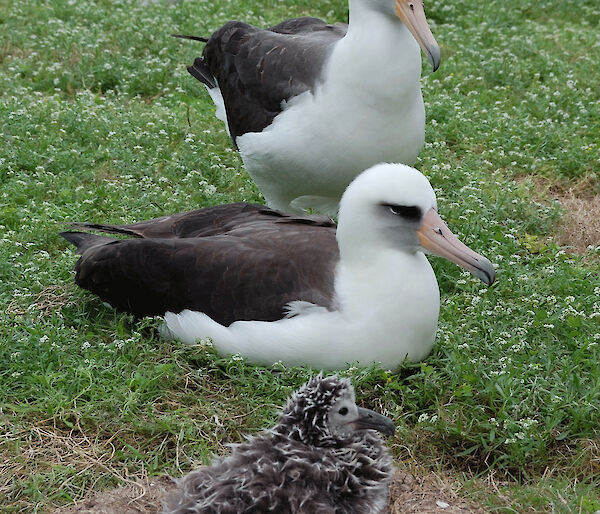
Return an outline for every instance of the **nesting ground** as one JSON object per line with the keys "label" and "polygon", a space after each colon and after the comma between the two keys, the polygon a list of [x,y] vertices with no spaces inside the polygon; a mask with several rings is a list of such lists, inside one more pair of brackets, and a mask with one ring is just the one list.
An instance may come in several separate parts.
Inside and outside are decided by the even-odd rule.
{"label": "nesting ground", "polygon": [[[315,372],[306,368],[254,367],[236,358],[219,358],[209,349],[159,340],[157,319],[136,320],[116,313],[73,283],[74,251],[57,235],[65,221],[80,220],[125,223],[198,207],[234,201],[261,201],[201,86],[184,69],[201,50],[201,44],[169,38],[170,33],[208,35],[229,18],[266,26],[288,17],[313,14],[334,22],[346,18],[347,8],[342,0],[237,1],[157,0],[18,2],[0,0],[0,506],[10,512],[48,512],[118,486],[169,474],[175,477],[227,451],[226,444],[272,425],[285,398]],[[451,264],[432,258],[442,293],[440,327],[435,349],[426,362],[391,370],[347,368],[342,374],[353,377],[360,403],[395,418],[399,431],[389,442],[399,467],[423,477],[439,476],[465,504],[501,512],[594,512],[600,508],[600,244],[597,233],[600,157],[600,46],[598,42],[600,6],[596,0],[540,1],[518,4],[497,0],[475,4],[462,0],[433,0],[425,5],[432,29],[442,47],[443,61],[435,75],[424,66],[423,89],[428,119],[426,144],[416,165],[431,179],[448,225],[464,242],[497,264],[498,282],[489,290]]]}

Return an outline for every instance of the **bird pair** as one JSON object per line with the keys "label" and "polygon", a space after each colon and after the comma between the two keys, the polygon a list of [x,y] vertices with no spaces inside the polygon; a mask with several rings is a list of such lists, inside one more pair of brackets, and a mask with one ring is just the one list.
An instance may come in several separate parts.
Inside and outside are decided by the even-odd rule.
{"label": "bird pair", "polygon": [[126,241],[82,232],[61,233],[83,254],[76,266],[76,282],[119,309],[139,315],[164,315],[170,333],[188,343],[209,337],[220,353],[242,355],[256,363],[306,364],[320,368],[339,368],[349,363],[364,365],[376,362],[389,369],[407,360],[418,361],[430,353],[435,337],[440,299],[435,275],[423,252],[430,252],[452,260],[490,285],[495,280],[492,263],[459,242],[438,215],[434,191],[424,175],[404,164],[377,164],[382,161],[414,162],[424,140],[424,112],[420,83],[420,44],[436,70],[440,59],[439,49],[427,25],[421,0],[350,0],[350,25],[330,25],[313,18],[295,18],[264,31],[235,21],[225,25],[208,39],[203,55],[188,70],[205,84],[246,166],[271,206],[293,210],[308,206],[331,212],[339,208],[339,226],[324,216],[291,215],[263,206],[244,204],[224,205],[122,226],[99,224],[75,224],[81,229],[129,235]]}

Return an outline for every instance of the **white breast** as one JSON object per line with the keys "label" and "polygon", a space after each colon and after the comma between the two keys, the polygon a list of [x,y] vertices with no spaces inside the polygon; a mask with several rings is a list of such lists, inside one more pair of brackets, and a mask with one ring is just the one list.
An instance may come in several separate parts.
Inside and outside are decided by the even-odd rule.
{"label": "white breast", "polygon": [[337,44],[326,66],[324,81],[314,94],[307,92],[293,99],[282,113],[277,116],[272,124],[260,133],[247,133],[236,140],[246,167],[272,207],[288,210],[298,206],[289,204],[301,196],[330,198],[335,208],[346,186],[363,170],[379,162],[398,162],[413,164],[424,141],[425,114],[420,87],[421,60],[419,47],[409,31],[397,23],[378,21],[377,30],[365,33],[359,27]]}
{"label": "white breast", "polygon": [[185,311],[178,315],[168,313],[165,317],[169,329],[184,342],[192,343],[201,338],[211,338],[218,352],[228,354],[239,354],[254,362],[267,365],[280,361],[288,365],[306,365],[326,369],[341,368],[348,364],[357,363],[362,366],[380,362],[385,369],[393,369],[406,360],[415,361],[423,359],[430,351],[434,342],[439,310],[439,291],[433,270],[423,253],[399,255],[395,252],[383,253],[379,258],[361,271],[355,264],[338,270],[336,278],[336,293],[339,311],[330,312],[323,308],[309,309],[304,314],[274,322],[239,321],[226,328],[202,313]]}

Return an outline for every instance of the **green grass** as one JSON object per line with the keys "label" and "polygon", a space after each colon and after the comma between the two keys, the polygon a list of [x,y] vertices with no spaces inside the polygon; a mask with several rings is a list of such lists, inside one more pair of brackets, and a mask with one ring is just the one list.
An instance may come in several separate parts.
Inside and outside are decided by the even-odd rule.
{"label": "green grass", "polygon": [[[312,14],[337,22],[347,16],[344,0],[271,2],[135,1],[0,2],[0,479],[0,505],[11,513],[47,510],[132,477],[186,471],[227,448],[223,445],[270,426],[287,395],[314,372],[309,369],[262,368],[157,338],[158,320],[137,321],[115,312],[72,284],[75,253],[57,234],[66,220],[130,222],[197,207],[233,201],[260,201],[260,195],[244,170],[203,88],[184,71],[202,45],[167,37],[174,32],[207,35],[228,19],[242,19],[265,27],[287,17]],[[600,305],[599,248],[590,248],[587,256],[575,256],[549,238],[561,214],[556,203],[537,201],[524,175],[568,184],[596,176],[600,168],[599,5],[595,0],[536,1],[520,5],[494,0],[476,5],[462,0],[435,0],[427,4],[428,17],[443,51],[443,65],[435,75],[424,67],[423,88],[428,116],[427,141],[417,165],[435,184],[441,213],[460,238],[498,265],[498,281],[490,290],[450,263],[432,259],[443,296],[437,345],[428,360],[394,371],[350,369],[361,401],[393,416],[400,428],[390,444],[399,461],[415,457],[427,468],[442,469],[464,484],[465,492],[491,510],[506,512],[593,512],[600,508]]]}

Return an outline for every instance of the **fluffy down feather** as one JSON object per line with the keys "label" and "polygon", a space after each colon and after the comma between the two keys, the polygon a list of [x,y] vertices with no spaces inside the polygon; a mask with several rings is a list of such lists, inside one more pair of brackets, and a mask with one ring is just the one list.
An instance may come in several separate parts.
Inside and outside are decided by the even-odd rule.
{"label": "fluffy down feather", "polygon": [[345,395],[353,396],[353,390],[349,381],[335,376],[324,378],[320,375],[311,380],[292,396],[274,428],[235,447],[231,456],[217,460],[210,466],[195,470],[179,481],[178,491],[168,499],[164,512],[169,514],[214,513],[228,514],[249,513],[364,514],[382,513],[387,501],[388,485],[393,473],[392,461],[379,435],[371,430],[356,430],[341,433],[332,430],[329,415],[332,406]]}

